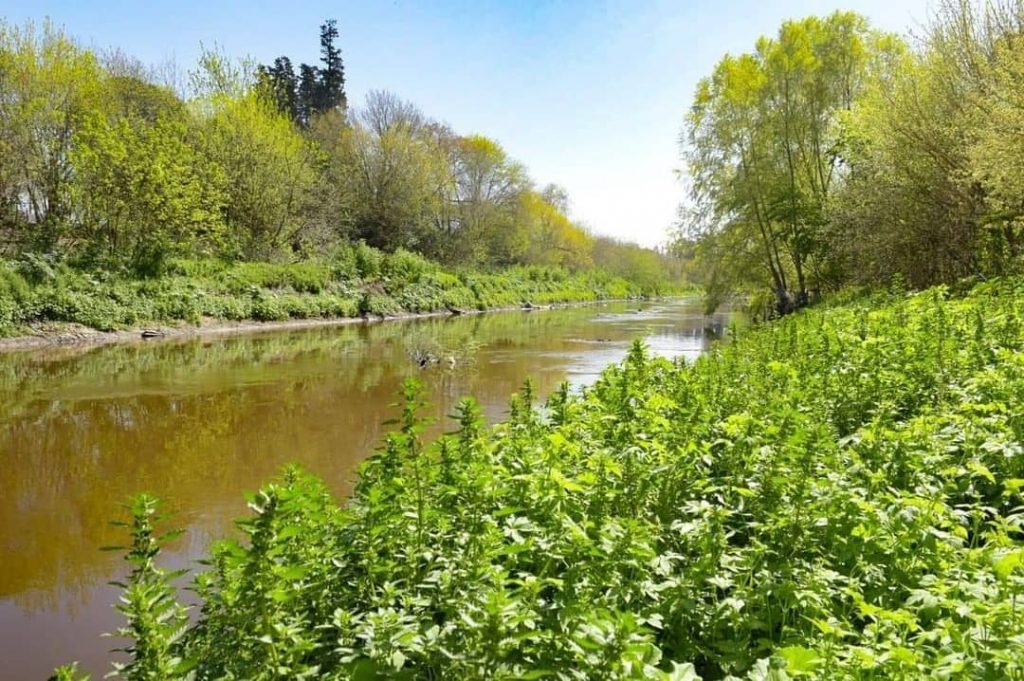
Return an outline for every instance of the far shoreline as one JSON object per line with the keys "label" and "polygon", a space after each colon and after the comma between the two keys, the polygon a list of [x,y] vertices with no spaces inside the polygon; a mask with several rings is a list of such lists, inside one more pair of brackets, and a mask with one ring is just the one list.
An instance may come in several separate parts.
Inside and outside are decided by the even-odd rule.
{"label": "far shoreline", "polygon": [[560,302],[534,306],[509,306],[453,311],[406,312],[389,315],[328,318],[313,318],[276,321],[232,321],[209,318],[201,320],[198,325],[149,324],[116,331],[100,331],[80,324],[66,323],[48,323],[35,329],[36,333],[0,338],[0,354],[37,351],[70,347],[95,347],[114,344],[157,343],[164,341],[262,333],[271,331],[296,330],[436,318],[444,318],[502,312],[530,312],[590,306],[621,302],[647,302],[667,299],[664,297],[644,298],[612,298],[597,300]]}

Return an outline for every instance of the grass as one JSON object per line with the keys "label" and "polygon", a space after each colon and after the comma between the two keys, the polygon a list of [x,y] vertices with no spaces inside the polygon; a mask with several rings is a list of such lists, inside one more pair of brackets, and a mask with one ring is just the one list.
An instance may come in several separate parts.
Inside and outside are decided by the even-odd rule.
{"label": "grass", "polygon": [[393,432],[365,464],[352,500],[339,505],[314,478],[292,469],[252,497],[243,540],[220,543],[194,582],[202,607],[190,626],[158,559],[152,500],[140,499],[133,510],[132,572],[122,604],[131,653],[124,678],[529,679],[1024,679],[1024,279],[1003,279],[978,285],[962,295],[938,288],[914,295],[884,293],[828,309],[807,310],[722,344],[692,365],[649,357],[641,343],[581,395],[563,388],[538,409],[529,384],[511,400],[508,421],[486,428],[472,399],[459,404],[451,434],[429,444],[421,440],[420,393],[414,381],[405,386]]}
{"label": "grass", "polygon": [[81,269],[30,255],[17,262],[0,261],[0,336],[18,335],[43,322],[78,323],[104,332],[152,323],[198,323],[205,319],[237,321],[272,321],[388,315],[442,311],[447,309],[480,310],[530,303],[534,305],[636,297],[661,293],[597,271],[575,273],[536,267],[518,267],[499,272],[451,272],[407,250],[389,254],[361,245],[341,247],[323,261],[286,264],[254,262],[227,263],[214,260],[174,260],[162,276],[146,280],[101,270]]}

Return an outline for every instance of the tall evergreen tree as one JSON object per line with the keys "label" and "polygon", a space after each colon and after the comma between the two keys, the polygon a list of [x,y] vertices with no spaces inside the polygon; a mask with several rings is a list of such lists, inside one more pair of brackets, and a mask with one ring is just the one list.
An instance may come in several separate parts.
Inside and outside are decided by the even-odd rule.
{"label": "tall evergreen tree", "polygon": [[318,111],[317,104],[319,85],[319,68],[304,63],[301,64],[297,92],[297,112],[296,121],[303,126],[308,126],[314,114]]}
{"label": "tall evergreen tree", "polygon": [[336,44],[339,34],[336,21],[332,19],[324,22],[320,28],[321,60],[323,67],[302,63],[297,75],[290,59],[286,56],[278,57],[272,66],[260,65],[259,76],[265,84],[279,109],[290,116],[298,125],[305,127],[309,125],[313,116],[333,110],[347,110],[347,99],[344,88],[345,80],[343,63],[340,50]]}
{"label": "tall evergreen tree", "polygon": [[259,70],[259,76],[279,109],[294,120],[299,121],[298,82],[291,60],[286,56],[282,56],[275,59],[273,66],[260,65]]}
{"label": "tall evergreen tree", "polygon": [[321,61],[323,65],[319,72],[320,76],[318,98],[316,109],[318,113],[323,113],[336,108],[343,110],[347,108],[347,100],[344,88],[345,81],[343,64],[340,49],[334,44],[339,35],[336,20],[330,19],[320,26]]}

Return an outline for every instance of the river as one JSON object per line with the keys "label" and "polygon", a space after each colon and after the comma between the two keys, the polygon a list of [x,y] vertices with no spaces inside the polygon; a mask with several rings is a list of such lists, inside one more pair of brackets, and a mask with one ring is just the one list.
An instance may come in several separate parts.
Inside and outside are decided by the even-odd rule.
{"label": "river", "polygon": [[113,607],[118,591],[106,583],[125,573],[120,554],[100,551],[101,546],[123,543],[122,531],[110,525],[127,496],[144,490],[160,496],[186,533],[164,556],[164,565],[190,568],[212,539],[232,532],[232,520],[246,513],[244,493],[273,478],[286,463],[296,462],[326,480],[340,497],[348,493],[356,466],[380,441],[402,378],[414,374],[423,380],[436,433],[452,428],[445,417],[461,397],[474,394],[492,421],[505,416],[509,397],[530,376],[544,397],[565,380],[578,386],[593,382],[604,367],[623,358],[632,339],[643,336],[655,354],[695,359],[710,343],[698,300],[644,303],[619,303],[531,312],[512,312],[97,347],[73,347],[0,355],[0,679],[45,679],[56,665],[75,660],[97,680],[107,671],[114,640],[99,637],[122,623]]}

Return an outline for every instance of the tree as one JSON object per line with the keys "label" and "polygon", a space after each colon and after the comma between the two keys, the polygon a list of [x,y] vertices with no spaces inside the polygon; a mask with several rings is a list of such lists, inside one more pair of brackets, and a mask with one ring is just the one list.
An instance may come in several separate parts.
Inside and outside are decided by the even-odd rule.
{"label": "tree", "polygon": [[77,134],[71,157],[74,174],[72,198],[78,227],[69,231],[68,237],[86,253],[108,263],[126,262],[135,273],[153,276],[161,273],[168,257],[175,254],[193,254],[218,243],[223,225],[221,213],[224,200],[224,178],[218,167],[208,162],[190,144],[188,128],[184,122],[170,117],[159,117],[154,123],[138,116],[108,118],[98,113],[86,118]]}
{"label": "tree", "polygon": [[549,203],[563,213],[568,214],[570,209],[570,203],[568,194],[565,188],[555,183],[548,183],[540,192],[545,201]]}
{"label": "tree", "polygon": [[104,110],[104,75],[95,56],[74,44],[66,35],[47,21],[38,31],[31,23],[22,28],[12,27],[0,21],[0,221],[0,229],[15,243],[43,250],[53,250],[72,217],[69,201],[69,189],[73,174],[69,158],[75,135],[82,121],[91,112]]}
{"label": "tree", "polygon": [[249,259],[270,259],[281,256],[298,242],[304,229],[310,225],[311,203],[316,202],[311,193],[316,185],[316,152],[274,105],[255,92],[243,98],[223,101],[206,126],[206,144],[211,159],[223,169],[227,180],[227,200],[225,208],[225,220],[233,241],[231,251]]}
{"label": "tree", "polygon": [[445,174],[450,172],[444,158],[431,141],[428,122],[416,107],[387,92],[373,91],[367,95],[366,103],[349,130],[345,132],[343,161],[346,170],[339,174],[343,179],[342,190],[352,197],[350,203],[354,207],[353,222],[355,235],[371,245],[388,250],[400,248],[415,249],[433,255],[432,244],[436,243],[436,219],[441,195],[437,189],[445,183]]}
{"label": "tree", "polygon": [[340,50],[335,43],[339,35],[336,20],[330,19],[320,26],[321,61],[323,65],[319,72],[319,84],[316,111],[322,114],[335,109],[343,110],[347,109],[347,99],[344,88],[345,82],[344,69]]}
{"label": "tree", "polygon": [[317,112],[316,104],[319,90],[319,73],[316,67],[303,63],[300,67],[300,72],[295,99],[296,99],[296,122],[303,127],[308,127]]}
{"label": "tree", "polygon": [[323,247],[332,242],[354,239],[355,234],[356,196],[351,187],[352,136],[349,126],[342,113],[335,111],[315,118],[308,132],[311,141],[319,151],[320,163],[316,193],[315,221],[309,234],[311,245],[319,244],[318,252],[323,252]]}
{"label": "tree", "polygon": [[895,58],[865,93],[845,124],[844,158],[847,172],[831,206],[831,248],[840,255],[852,280],[863,282],[885,281],[897,274],[915,288],[954,280],[968,275],[1004,272],[1022,253],[1021,151],[1024,120],[1019,113],[1022,102],[1024,2],[1009,0],[977,7],[966,1],[947,1],[934,17],[919,50]]}
{"label": "tree", "polygon": [[986,4],[977,10],[965,2],[947,4],[932,28],[932,50],[953,56],[955,80],[971,82],[965,98],[971,134],[967,153],[973,199],[984,193],[984,207],[978,225],[979,266],[981,270],[1002,273],[1019,261],[1024,252],[1024,100],[1024,3],[1019,0],[1005,0]]}
{"label": "tree", "polygon": [[272,66],[262,65],[258,67],[259,78],[280,110],[303,128],[308,128],[316,116],[333,111],[345,112],[347,108],[344,67],[340,49],[336,44],[339,34],[336,21],[332,19],[324,22],[320,28],[320,47],[322,67],[301,63],[297,77],[290,59],[286,56],[277,57]]}
{"label": "tree", "polygon": [[524,261],[531,264],[560,267],[576,270],[593,266],[592,253],[593,241],[583,228],[575,224],[557,207],[546,201],[542,195],[532,191],[525,191],[521,197],[521,214],[520,221],[526,226],[522,236],[526,245]]}
{"label": "tree", "polygon": [[[731,275],[734,284],[771,285],[779,314],[808,303],[810,291],[832,283],[824,231],[827,205],[838,171],[838,117],[850,108],[868,80],[875,53],[889,48],[888,40],[869,29],[866,19],[849,12],[837,12],[827,17],[784,22],[775,39],[760,38],[753,53],[723,58],[710,77],[701,81],[687,123],[684,154],[692,181],[692,209],[687,214],[695,219],[687,235],[702,240],[722,239],[749,253],[758,253],[759,266]],[[723,252],[714,247],[703,250],[707,255]]]}
{"label": "tree", "polygon": [[198,116],[199,137],[202,153],[223,172],[226,182],[224,256],[260,259],[280,258],[299,247],[303,232],[311,226],[315,202],[313,192],[317,186],[320,162],[319,153],[280,109],[270,94],[255,81],[257,69],[246,62],[237,65],[215,53],[205,52],[200,59],[200,69],[191,75],[197,97],[192,104]]}
{"label": "tree", "polygon": [[261,83],[277,106],[278,110],[293,120],[300,121],[299,92],[299,82],[296,76],[292,63],[288,57],[283,56],[275,59],[274,64],[270,67],[261,65],[259,69]]}
{"label": "tree", "polygon": [[490,261],[507,264],[516,260],[523,250],[520,240],[514,235],[520,196],[530,187],[524,166],[509,159],[503,148],[495,141],[479,135],[471,135],[457,140],[453,160],[455,214],[457,227],[449,233],[454,249],[462,255],[462,260],[470,262]]}
{"label": "tree", "polygon": [[911,56],[892,80],[876,85],[863,99],[847,124],[844,158],[847,172],[830,208],[830,248],[841,260],[848,277],[860,283],[887,281],[897,273],[915,288],[958,278],[972,270],[980,202],[966,183],[967,159],[959,124],[951,123],[961,117],[962,103],[943,94],[936,80],[935,63],[916,63]]}

